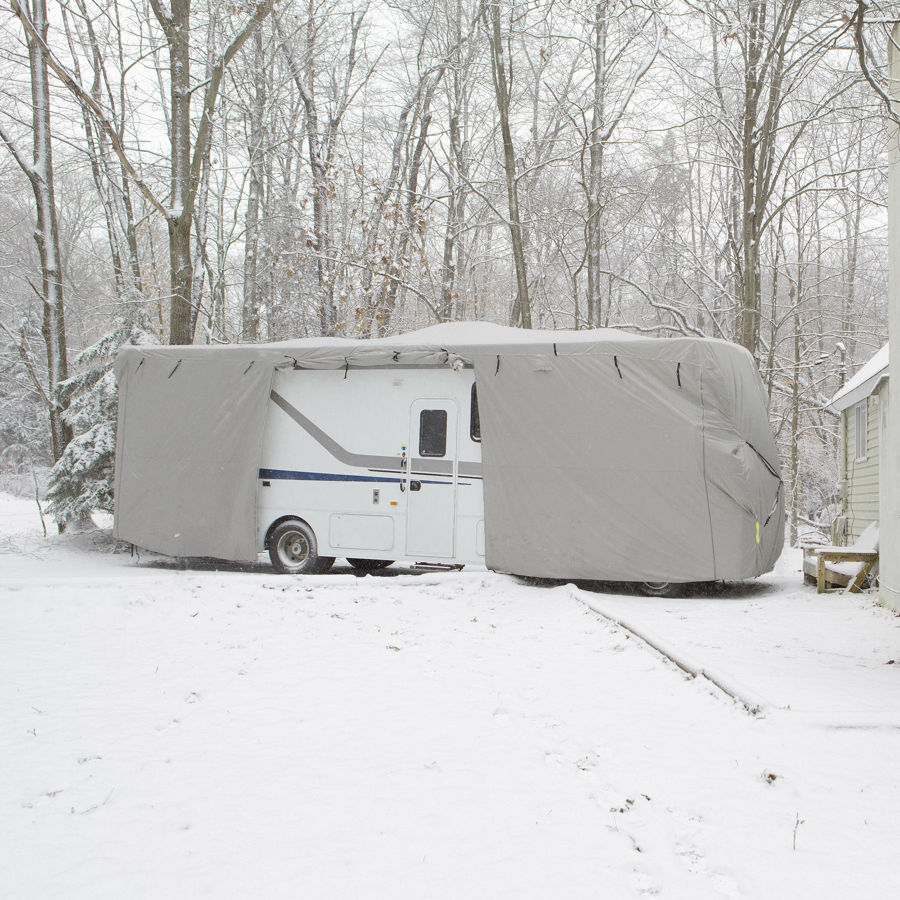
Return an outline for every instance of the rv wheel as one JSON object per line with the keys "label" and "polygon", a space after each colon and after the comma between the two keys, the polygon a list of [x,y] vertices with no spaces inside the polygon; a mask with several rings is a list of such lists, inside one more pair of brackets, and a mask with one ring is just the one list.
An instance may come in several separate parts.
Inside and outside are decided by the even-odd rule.
{"label": "rv wheel", "polygon": [[667,582],[641,582],[640,589],[642,593],[648,596],[666,597],[671,596],[675,593],[676,587],[673,583]]}
{"label": "rv wheel", "polygon": [[393,564],[393,560],[384,560],[368,559],[348,558],[347,561],[353,568],[362,571],[374,571],[386,568]]}
{"label": "rv wheel", "polygon": [[313,531],[306,523],[299,520],[288,520],[279,524],[271,533],[268,541],[270,560],[277,571],[287,574],[310,574],[324,572],[334,563],[334,557],[318,557],[317,552],[317,543]]}

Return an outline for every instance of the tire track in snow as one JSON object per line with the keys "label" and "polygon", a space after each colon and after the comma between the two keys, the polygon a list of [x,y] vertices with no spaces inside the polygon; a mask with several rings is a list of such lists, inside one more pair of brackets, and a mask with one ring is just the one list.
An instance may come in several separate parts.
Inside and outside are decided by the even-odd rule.
{"label": "tire track in snow", "polygon": [[711,671],[690,660],[677,650],[667,646],[659,639],[622,618],[603,608],[601,604],[589,599],[582,590],[572,585],[566,585],[570,596],[596,614],[635,637],[672,663],[692,678],[703,678],[744,708],[753,717],[764,717],[766,712],[774,705],[746,687],[737,685],[732,680]]}

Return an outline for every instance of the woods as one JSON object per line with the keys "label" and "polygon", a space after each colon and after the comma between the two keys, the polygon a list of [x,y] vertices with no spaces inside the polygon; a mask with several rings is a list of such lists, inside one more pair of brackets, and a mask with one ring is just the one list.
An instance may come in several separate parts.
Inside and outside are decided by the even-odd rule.
{"label": "woods", "polygon": [[54,506],[62,520],[106,503],[115,399],[108,363],[122,342],[225,343],[320,335],[380,336],[452,319],[481,319],[536,328],[620,327],[641,333],[704,336],[741,342],[758,360],[784,463],[793,536],[804,521],[826,522],[837,498],[837,426],[822,404],[886,339],[885,25],[900,4],[833,0],[428,0],[202,3],[125,0],[13,0],[2,21],[4,91],[0,100],[0,180],[7,201],[0,210],[0,460],[8,468],[51,465],[70,451],[52,478]]}

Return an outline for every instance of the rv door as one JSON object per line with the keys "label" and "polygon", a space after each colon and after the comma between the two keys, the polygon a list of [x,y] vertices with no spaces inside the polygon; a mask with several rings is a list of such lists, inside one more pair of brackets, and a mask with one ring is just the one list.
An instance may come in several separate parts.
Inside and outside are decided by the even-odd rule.
{"label": "rv door", "polygon": [[454,401],[443,399],[414,401],[411,410],[409,459],[406,478],[407,500],[407,556],[423,559],[438,558],[450,559],[454,556],[457,477],[457,406]]}

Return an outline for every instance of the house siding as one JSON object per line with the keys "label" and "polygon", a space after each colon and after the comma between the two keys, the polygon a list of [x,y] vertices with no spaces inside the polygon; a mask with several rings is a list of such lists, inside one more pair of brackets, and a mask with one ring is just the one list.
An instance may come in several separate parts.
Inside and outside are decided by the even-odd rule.
{"label": "house siding", "polygon": [[879,521],[879,463],[881,428],[880,389],[876,391],[866,399],[867,409],[867,456],[865,460],[855,461],[856,441],[856,422],[855,405],[842,412],[843,445],[841,463],[844,486],[844,509],[848,518],[847,535],[848,544],[854,542],[870,523]]}

